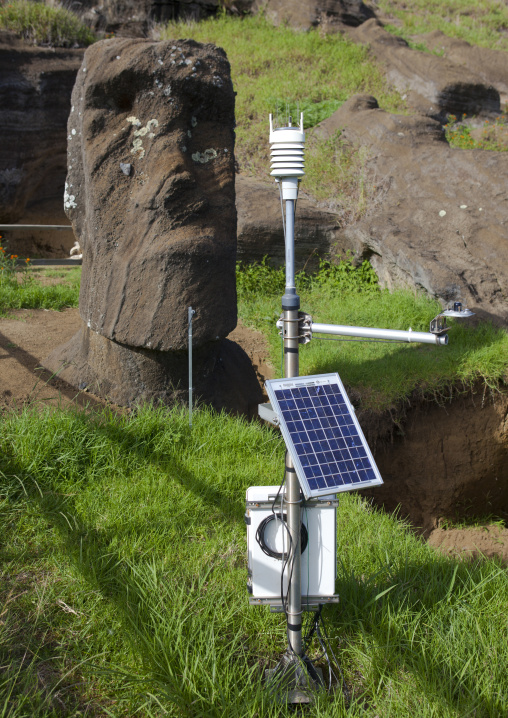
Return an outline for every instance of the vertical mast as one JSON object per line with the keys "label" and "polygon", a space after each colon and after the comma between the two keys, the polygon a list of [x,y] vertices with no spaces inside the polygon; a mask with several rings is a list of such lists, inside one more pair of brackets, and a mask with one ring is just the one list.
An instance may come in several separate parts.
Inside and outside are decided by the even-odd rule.
{"label": "vertical mast", "polygon": [[[299,127],[293,127],[290,118],[288,127],[273,129],[272,115],[270,115],[271,173],[279,184],[282,200],[285,204],[286,223],[285,230],[286,286],[282,300],[283,322],[284,366],[285,377],[295,377],[299,375],[299,330],[298,319],[300,300],[295,287],[294,221],[299,179],[304,175],[303,152],[305,138],[302,113]],[[287,613],[287,634],[290,653],[303,658],[301,591],[301,502],[302,496],[298,479],[290,455],[286,451],[285,498],[287,509],[287,525],[290,538],[288,550],[289,554],[286,570],[288,578]]]}

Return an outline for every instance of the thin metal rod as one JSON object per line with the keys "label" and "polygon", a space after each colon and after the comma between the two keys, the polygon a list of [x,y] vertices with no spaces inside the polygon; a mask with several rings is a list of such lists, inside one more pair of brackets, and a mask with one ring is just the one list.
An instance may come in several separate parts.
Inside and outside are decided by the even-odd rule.
{"label": "thin metal rod", "polygon": [[446,345],[448,342],[448,335],[437,335],[432,333],[395,330],[339,325],[327,324],[311,322],[311,333],[320,333],[334,335],[360,337],[365,338],[389,340],[394,340],[411,343],[427,343],[436,345]]}
{"label": "thin metal rod", "polygon": [[195,312],[192,307],[188,307],[188,361],[189,383],[189,426],[192,427],[193,394],[193,382],[192,359],[192,319]]}
{"label": "thin metal rod", "polygon": [[72,230],[72,225],[27,225],[5,224],[0,224],[0,230],[4,231],[7,230],[28,230],[32,231],[39,230]]}
{"label": "thin metal rod", "polygon": [[[60,266],[64,267],[81,266],[82,264],[82,259],[64,258],[60,259],[30,259],[29,266]],[[19,266],[24,266],[27,264],[26,259],[19,259],[15,262]]]}

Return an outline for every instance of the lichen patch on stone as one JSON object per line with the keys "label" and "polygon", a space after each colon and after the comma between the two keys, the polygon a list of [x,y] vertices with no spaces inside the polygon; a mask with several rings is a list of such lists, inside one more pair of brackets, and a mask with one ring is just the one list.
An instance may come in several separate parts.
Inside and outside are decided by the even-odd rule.
{"label": "lichen patch on stone", "polygon": [[191,155],[194,162],[203,164],[207,163],[217,157],[217,152],[214,148],[210,148],[201,153],[197,152]]}
{"label": "lichen patch on stone", "polygon": [[75,195],[70,194],[68,191],[69,188],[67,183],[65,183],[64,200],[64,209],[69,209],[78,207],[75,201]]}
{"label": "lichen patch on stone", "polygon": [[155,133],[151,129],[158,127],[159,123],[157,119],[153,118],[149,120],[145,126],[141,126],[142,124],[140,120],[134,116],[127,117],[127,122],[131,123],[133,126],[138,128],[134,132],[133,146],[131,150],[131,154],[138,154],[139,159],[145,157],[145,150],[143,147],[141,138],[147,136],[151,139],[155,137]]}

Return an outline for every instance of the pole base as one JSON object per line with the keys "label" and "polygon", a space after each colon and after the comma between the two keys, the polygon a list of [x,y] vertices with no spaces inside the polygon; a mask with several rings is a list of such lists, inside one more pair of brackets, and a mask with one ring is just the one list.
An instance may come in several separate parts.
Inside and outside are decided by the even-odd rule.
{"label": "pole base", "polygon": [[321,669],[313,666],[309,659],[305,656],[301,658],[287,652],[275,668],[265,670],[265,683],[269,692],[273,694],[280,703],[299,704],[308,704],[314,702],[314,694],[319,690],[325,688]]}

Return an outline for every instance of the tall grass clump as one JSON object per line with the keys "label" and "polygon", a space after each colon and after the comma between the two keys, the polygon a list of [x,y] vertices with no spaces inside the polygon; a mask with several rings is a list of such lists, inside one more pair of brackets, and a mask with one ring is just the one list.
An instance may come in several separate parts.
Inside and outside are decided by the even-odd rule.
{"label": "tall grass clump", "polygon": [[[320,339],[316,334],[310,343],[300,348],[300,372],[307,375],[337,371],[349,386],[362,391],[364,405],[382,410],[410,397],[414,392],[439,399],[453,389],[472,387],[477,381],[493,389],[506,382],[508,374],[508,333],[486,321],[472,327],[458,319],[450,332],[450,344],[445,347],[418,344],[352,341],[344,337],[337,340]],[[391,292],[379,288],[374,270],[366,260],[358,268],[347,258],[335,265],[323,263],[315,275],[308,276],[301,272],[297,277],[297,290],[301,297],[301,308],[311,314],[316,322],[420,331],[428,331],[430,320],[442,310],[438,301],[422,293],[401,289]],[[265,261],[261,265],[239,266],[238,275],[239,314],[245,323],[263,331],[269,343],[272,363],[278,375],[282,374],[281,357],[281,340],[275,326],[284,285],[284,270],[271,267]]]}
{"label": "tall grass clump", "polygon": [[20,267],[18,263],[18,255],[10,254],[5,243],[3,247],[0,243],[0,317],[5,316],[13,309],[45,309],[60,310],[65,308],[78,306],[80,286],[81,268],[78,267],[59,273],[58,279],[63,280],[49,285],[44,280],[49,278],[56,273],[49,270],[41,274],[32,266],[30,258],[26,258]]}
{"label": "tall grass clump", "polygon": [[[260,15],[241,19],[224,15],[198,23],[186,22],[171,22],[161,30],[162,39],[191,38],[200,42],[211,42],[225,49],[231,64],[232,79],[236,93],[236,156],[243,171],[268,174],[269,161],[268,136],[268,116],[270,111],[284,119],[288,111],[295,116],[298,110],[304,111],[305,127],[310,128],[330,115],[354,93],[367,92],[375,95],[381,106],[391,110],[400,109],[403,103],[398,93],[389,89],[382,72],[369,58],[367,50],[355,44],[342,35],[322,35],[316,30],[297,32],[286,26],[275,27]],[[306,153],[306,181],[311,192],[320,186],[323,196],[329,198],[340,194],[359,172],[358,168],[363,160],[357,157],[358,150],[351,151],[342,164],[338,152],[339,167],[324,154],[318,143],[309,142]]]}
{"label": "tall grass clump", "polygon": [[29,0],[3,0],[0,5],[0,28],[11,31],[30,43],[37,45],[48,45],[58,47],[87,46],[95,42],[97,38],[94,32],[82,22],[78,16],[71,10],[61,6],[48,5],[43,2],[33,2]]}
{"label": "tall grass clump", "polygon": [[[284,447],[279,435],[268,428],[204,409],[196,411],[192,431],[185,412],[145,406],[125,416],[105,410],[97,414],[35,408],[0,417],[0,519],[2,526],[0,549],[0,705],[4,715],[45,716],[66,714],[79,715],[224,717],[291,716],[294,710],[274,701],[261,684],[264,667],[273,667],[286,646],[284,617],[249,605],[246,589],[245,490],[252,485],[279,485],[284,465]],[[338,606],[326,607],[328,634],[350,692],[349,702],[336,684],[330,694],[318,695],[311,714],[322,718],[393,716],[502,716],[508,712],[508,646],[504,608],[508,599],[507,572],[495,561],[467,562],[441,556],[411,533],[403,522],[375,510],[359,496],[342,496],[338,516]],[[311,657],[318,658],[320,646],[310,646]]]}
{"label": "tall grass clump", "polygon": [[506,36],[508,25],[508,6],[501,0],[447,0],[446,4],[439,0],[413,0],[409,6],[404,0],[379,0],[377,6],[383,15],[395,17],[398,24],[386,25],[387,29],[408,39],[412,36],[439,30],[451,37],[457,37],[473,44],[495,49],[508,50],[508,40]]}

